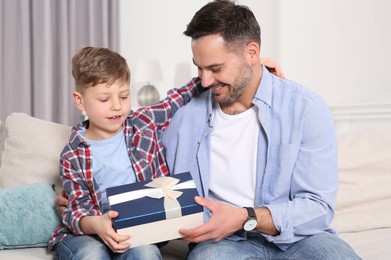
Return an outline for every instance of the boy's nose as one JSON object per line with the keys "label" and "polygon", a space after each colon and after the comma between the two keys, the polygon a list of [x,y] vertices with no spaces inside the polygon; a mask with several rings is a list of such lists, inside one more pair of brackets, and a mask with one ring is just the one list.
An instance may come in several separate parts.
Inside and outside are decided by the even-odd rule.
{"label": "boy's nose", "polygon": [[121,102],[118,100],[113,100],[112,104],[111,105],[111,109],[114,110],[120,110],[121,108]]}

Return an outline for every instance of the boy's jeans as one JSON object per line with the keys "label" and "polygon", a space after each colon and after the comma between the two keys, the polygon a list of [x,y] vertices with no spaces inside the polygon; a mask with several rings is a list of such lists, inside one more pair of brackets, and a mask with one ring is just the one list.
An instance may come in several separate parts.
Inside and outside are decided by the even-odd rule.
{"label": "boy's jeans", "polygon": [[324,232],[302,239],[291,246],[285,251],[281,250],[273,244],[267,241],[263,236],[258,233],[249,234],[247,240],[235,241],[225,239],[218,242],[209,241],[203,242],[194,247],[190,253],[188,259],[191,260],[225,260],[230,259],[235,260],[266,259],[264,260],[279,259],[291,259],[332,260],[340,260],[360,259],[349,245],[334,234]]}
{"label": "boy's jeans", "polygon": [[131,248],[124,253],[120,254],[114,253],[107,247],[99,237],[95,236],[77,236],[69,235],[63,240],[57,244],[55,254],[58,260],[67,260],[96,259],[102,260],[107,259],[114,259],[119,260],[132,259],[161,260],[162,258],[159,250],[157,246],[153,245],[149,245]]}

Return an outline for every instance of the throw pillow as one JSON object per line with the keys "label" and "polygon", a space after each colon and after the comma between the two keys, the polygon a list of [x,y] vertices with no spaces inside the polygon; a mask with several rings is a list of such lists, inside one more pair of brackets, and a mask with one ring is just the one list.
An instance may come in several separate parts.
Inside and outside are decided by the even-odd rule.
{"label": "throw pillow", "polygon": [[60,190],[61,184],[59,176],[59,165],[60,153],[68,141],[71,131],[71,127],[35,118],[23,113],[12,113],[7,117],[4,129],[6,137],[4,141],[2,160],[0,167],[0,188],[6,188],[15,187],[27,184],[42,182],[54,183]]}
{"label": "throw pillow", "polygon": [[52,184],[44,183],[36,183],[14,188],[0,189],[0,221],[1,225],[0,232],[0,249],[22,248],[29,247],[46,247],[49,239],[52,233],[61,223],[55,207],[55,200],[56,194],[53,189]]}

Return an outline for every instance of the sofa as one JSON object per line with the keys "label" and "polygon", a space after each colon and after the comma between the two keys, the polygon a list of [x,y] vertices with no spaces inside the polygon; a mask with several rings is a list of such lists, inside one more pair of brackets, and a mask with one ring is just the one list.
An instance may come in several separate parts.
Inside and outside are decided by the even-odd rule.
{"label": "sofa", "polygon": [[[56,211],[54,200],[57,192],[62,189],[58,174],[58,161],[60,152],[66,143],[70,133],[70,127],[35,118],[23,113],[11,113],[4,122],[0,122],[0,142],[1,146],[0,169],[0,259],[54,259],[53,254],[46,250],[47,241],[52,231],[61,223]],[[339,152],[339,173],[340,183],[337,198],[335,217],[332,225],[338,232],[341,238],[348,242],[363,259],[390,259],[391,249],[388,244],[391,239],[391,129],[385,128],[343,133],[338,136]],[[187,243],[178,238],[162,248],[163,259],[186,259]]]}

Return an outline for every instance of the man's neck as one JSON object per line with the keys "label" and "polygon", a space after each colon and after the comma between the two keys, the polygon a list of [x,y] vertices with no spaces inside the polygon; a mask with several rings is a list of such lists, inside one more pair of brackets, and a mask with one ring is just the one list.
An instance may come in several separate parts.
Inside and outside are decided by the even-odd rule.
{"label": "man's neck", "polygon": [[222,111],[226,114],[233,115],[239,114],[251,108],[253,105],[252,101],[257,91],[262,78],[262,65],[261,68],[255,72],[252,78],[252,79],[246,87],[244,91],[237,101],[235,101],[229,104],[220,104],[220,107]]}
{"label": "man's neck", "polygon": [[248,107],[243,105],[242,103],[238,102],[234,102],[232,103],[227,105],[221,104],[220,103],[220,107],[223,113],[230,115],[236,115],[246,111],[247,110],[253,106],[252,104]]}

